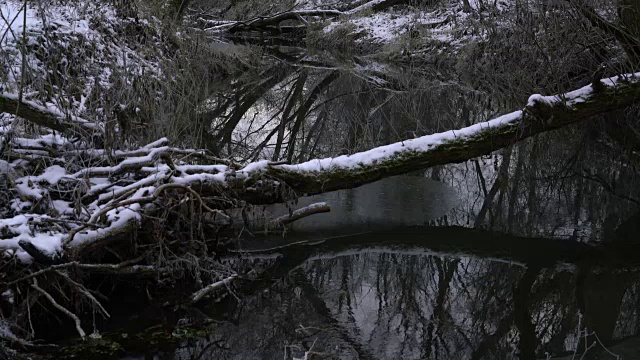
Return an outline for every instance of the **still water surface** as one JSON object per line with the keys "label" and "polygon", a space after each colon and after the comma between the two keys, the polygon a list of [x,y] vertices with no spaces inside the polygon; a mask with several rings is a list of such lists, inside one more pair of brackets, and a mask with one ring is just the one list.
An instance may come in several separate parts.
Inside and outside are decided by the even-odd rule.
{"label": "still water surface", "polygon": [[[292,359],[297,358],[324,359],[591,359],[640,358],[640,343],[636,337],[640,331],[640,261],[636,261],[632,245],[596,247],[560,238],[529,238],[447,225],[444,216],[460,202],[450,187],[418,177],[403,177],[388,180],[355,190],[329,194],[320,198],[304,199],[297,205],[326,200],[332,207],[332,213],[305,220],[285,238],[245,238],[238,247],[253,251],[303,239],[310,242],[274,251],[249,253],[244,260],[230,259],[231,266],[260,269],[261,277],[236,285],[236,296],[226,296],[219,302],[206,303],[175,321],[180,324],[211,320],[201,336],[161,350],[157,344],[150,344],[126,359]],[[269,208],[272,213],[286,210]]]}

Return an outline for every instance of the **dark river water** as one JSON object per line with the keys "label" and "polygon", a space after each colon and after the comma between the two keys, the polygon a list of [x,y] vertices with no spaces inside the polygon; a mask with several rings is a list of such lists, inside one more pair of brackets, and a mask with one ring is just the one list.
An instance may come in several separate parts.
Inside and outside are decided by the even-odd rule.
{"label": "dark river water", "polygon": [[[640,329],[640,260],[631,234],[619,225],[616,241],[589,242],[575,231],[555,230],[545,237],[539,228],[526,237],[514,230],[510,235],[485,227],[474,229],[456,222],[467,203],[450,186],[420,177],[403,177],[388,180],[352,191],[329,194],[319,198],[303,199],[296,206],[323,200],[332,205],[332,213],[307,219],[285,237],[244,237],[236,244],[244,253],[242,259],[234,255],[225,260],[232,267],[254,270],[261,275],[241,281],[195,308],[162,319],[153,311],[142,312],[123,322],[134,323],[156,317],[155,322],[173,328],[172,338],[180,339],[195,324],[197,335],[165,344],[155,341],[141,344],[124,359],[619,359],[640,359],[640,340],[636,337]],[[286,210],[279,208],[268,208],[272,215]],[[301,242],[296,245],[272,249],[293,242]]]}

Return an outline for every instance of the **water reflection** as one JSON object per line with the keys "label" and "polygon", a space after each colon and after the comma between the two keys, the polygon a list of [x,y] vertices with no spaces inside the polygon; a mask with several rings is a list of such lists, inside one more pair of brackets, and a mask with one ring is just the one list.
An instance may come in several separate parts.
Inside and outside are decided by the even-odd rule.
{"label": "water reflection", "polygon": [[[246,213],[251,220],[249,228],[258,231],[264,229],[266,224],[273,219],[287,214],[292,210],[299,209],[318,202],[325,202],[331,207],[331,212],[318,214],[299,220],[287,226],[285,235],[277,234],[276,238],[286,241],[298,241],[302,239],[318,240],[324,238],[386,229],[404,226],[421,226],[442,218],[460,201],[455,191],[444,183],[428,179],[419,172],[413,176],[407,175],[388,178],[353,189],[340,190],[302,198],[286,205],[280,204],[264,207],[254,207]],[[256,246],[265,247],[265,237],[259,237]],[[278,239],[268,239],[273,242]]]}
{"label": "water reflection", "polygon": [[[223,322],[214,328],[210,338],[189,343],[172,355],[182,360],[207,347],[204,358],[303,358],[306,351],[318,358],[357,359],[597,359],[638,358],[640,323],[640,281],[636,259],[639,190],[627,154],[616,154],[613,148],[597,147],[590,137],[567,137],[571,134],[598,130],[599,124],[548,134],[478,160],[431,169],[427,175],[450,188],[431,188],[434,193],[451,194],[451,188],[459,200],[433,211],[414,206],[413,189],[402,193],[402,185],[387,199],[379,188],[371,193],[335,199],[338,204],[349,205],[349,198],[362,202],[356,206],[343,206],[352,214],[339,213],[338,220],[354,217],[366,218],[378,213],[384,222],[384,206],[403,217],[410,218],[413,210],[436,223],[501,231],[507,235],[450,227],[387,231],[339,239],[316,250],[292,250],[273,262],[275,280],[265,289],[250,294],[239,304],[229,301]],[[606,243],[616,252],[599,252],[585,243]],[[468,234],[484,234],[481,240]]]}
{"label": "water reflection", "polygon": [[[625,354],[633,348],[620,341],[637,335],[640,328],[638,309],[640,279],[635,260],[630,255],[625,263],[619,254],[610,255],[611,262],[594,260],[607,258],[601,254],[591,254],[588,246],[570,249],[575,256],[559,256],[549,262],[544,262],[545,254],[561,253],[561,245],[512,237],[499,238],[490,233],[451,228],[438,231],[424,229],[397,233],[398,239],[393,239],[393,233],[369,235],[371,246],[362,247],[362,238],[329,244],[320,249],[292,251],[281,258],[260,260],[269,261],[281,272],[264,289],[256,283],[248,285],[249,293],[238,302],[230,296],[225,304],[223,318],[212,328],[208,337],[185,343],[174,352],[161,354],[162,359],[283,359],[304,358],[305,351],[312,358],[351,359],[531,359],[577,355],[585,359],[603,359],[607,353],[601,343],[614,353]],[[477,246],[456,250],[433,243],[435,235],[441,237],[440,244],[450,244],[460,237],[460,243],[496,243],[488,247]],[[506,252],[499,249],[519,241],[521,245]],[[435,244],[431,249],[419,243]]]}
{"label": "water reflection", "polygon": [[447,214],[449,224],[471,227],[479,227],[518,235],[551,237],[592,243],[622,239],[616,233],[636,222],[640,193],[636,182],[635,167],[629,155],[612,147],[604,146],[586,134],[605,131],[602,123],[596,122],[548,134],[518,144],[490,156],[459,164],[448,165],[430,170],[431,177],[451,186],[460,198],[458,205]]}

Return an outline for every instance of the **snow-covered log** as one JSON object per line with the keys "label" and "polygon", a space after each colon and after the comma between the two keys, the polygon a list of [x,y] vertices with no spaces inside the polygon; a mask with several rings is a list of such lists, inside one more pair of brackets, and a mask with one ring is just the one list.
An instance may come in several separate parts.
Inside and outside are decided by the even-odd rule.
{"label": "snow-covered log", "polygon": [[5,93],[0,93],[0,113],[10,113],[21,117],[37,125],[71,135],[87,135],[102,131],[99,125],[95,123],[76,116],[65,114],[57,110],[48,108],[44,106],[39,105],[34,102],[24,100],[20,103],[18,95]]}
{"label": "snow-covered log", "polygon": [[252,171],[248,181],[243,182],[242,198],[253,203],[271,203],[286,200],[273,195],[286,193],[273,188],[274,184],[266,184],[263,178],[278,179],[278,184],[299,196],[357,187],[387,177],[444,164],[461,162],[487,154],[538,134],[560,128],[586,119],[640,102],[640,72],[603,79],[571,92],[550,96],[532,95],[523,109],[468,127],[430,135],[395,143],[354,154],[334,158],[316,159],[301,164],[270,166],[266,163]]}

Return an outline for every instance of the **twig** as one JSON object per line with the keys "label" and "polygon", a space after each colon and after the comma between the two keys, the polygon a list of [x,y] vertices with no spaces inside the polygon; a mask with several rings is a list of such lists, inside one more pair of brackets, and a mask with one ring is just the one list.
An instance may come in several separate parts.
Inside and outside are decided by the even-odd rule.
{"label": "twig", "polygon": [[230,219],[227,215],[216,209],[211,208],[206,205],[199,194],[188,186],[180,184],[165,184],[158,187],[151,196],[129,199],[114,203],[102,209],[97,213],[93,215],[89,221],[89,223],[95,223],[102,216],[114,209],[129,205],[138,204],[142,205],[143,204],[150,203],[158,199],[159,197],[164,191],[172,189],[180,189],[188,192],[199,201],[203,208],[209,212],[217,213],[226,219]]}
{"label": "twig", "polygon": [[117,264],[82,264],[76,261],[62,264],[53,265],[44,269],[38,271],[13,281],[7,283],[7,286],[11,286],[15,284],[38,276],[51,271],[62,269],[70,267],[75,267],[87,269],[105,269],[116,270],[124,267],[130,265],[137,263],[143,260],[146,256],[146,253],[134,259],[130,260]]}
{"label": "twig", "polygon": [[219,281],[211,284],[194,293],[191,298],[191,304],[197,303],[199,301],[205,296],[212,291],[223,286],[225,286],[230,282],[234,280],[239,275],[235,274],[229,277]]}
{"label": "twig", "polygon": [[290,223],[301,219],[315,214],[322,213],[330,212],[330,207],[324,202],[318,202],[299,209],[295,211],[289,215],[282,216],[273,220],[268,224],[271,226],[279,226],[286,225]]}
{"label": "twig", "polygon": [[71,279],[68,275],[63,272],[56,270],[55,272],[59,275],[63,277],[72,284],[83,294],[93,302],[96,306],[102,313],[105,318],[110,318],[110,315],[98,300],[81,284]]}
{"label": "twig", "polygon": [[37,280],[33,278],[33,283],[31,287],[38,291],[48,299],[52,305],[72,319],[75,323],[76,329],[82,339],[85,340],[86,334],[82,328],[80,319],[73,313],[56,302],[54,298],[47,292],[41,288],[37,284]]}

